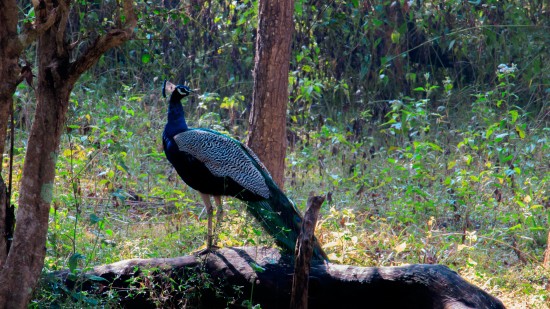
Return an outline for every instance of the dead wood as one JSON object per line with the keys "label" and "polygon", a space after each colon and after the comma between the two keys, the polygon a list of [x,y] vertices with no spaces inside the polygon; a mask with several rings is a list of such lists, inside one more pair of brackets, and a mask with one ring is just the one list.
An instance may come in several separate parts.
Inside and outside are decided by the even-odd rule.
{"label": "dead wood", "polygon": [[[271,248],[240,247],[221,249],[209,254],[160,259],[133,259],[97,267],[85,276],[75,278],[66,271],[55,274],[71,288],[86,290],[93,293],[103,293],[108,289],[118,290],[121,306],[129,308],[165,307],[212,308],[241,307],[250,298],[253,304],[261,304],[261,308],[289,308],[292,283],[293,257],[281,256],[279,250]],[[396,267],[361,267],[323,263],[316,263],[311,266],[309,282],[309,308],[506,308],[499,300],[461,278],[457,273],[442,265],[427,265],[421,264]]]}
{"label": "dead wood", "polygon": [[309,278],[311,259],[313,253],[314,237],[314,233],[320,208],[326,198],[319,196],[311,196],[307,202],[307,207],[299,236],[296,243],[295,261],[294,274],[292,286],[290,308],[293,309],[300,309],[308,307],[308,298]]}

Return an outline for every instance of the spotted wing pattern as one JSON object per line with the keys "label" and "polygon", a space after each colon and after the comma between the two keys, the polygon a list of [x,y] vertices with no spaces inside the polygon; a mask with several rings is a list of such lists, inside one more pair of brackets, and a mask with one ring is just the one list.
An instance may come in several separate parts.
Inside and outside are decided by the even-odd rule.
{"label": "spotted wing pattern", "polygon": [[269,198],[270,192],[263,175],[254,163],[258,164],[263,170],[267,171],[263,165],[258,163],[259,161],[254,153],[241,143],[229,137],[206,130],[198,129],[190,129],[174,136],[174,139],[180,151],[186,152],[203,162],[212,174],[218,177],[229,177],[248,190],[265,198]]}

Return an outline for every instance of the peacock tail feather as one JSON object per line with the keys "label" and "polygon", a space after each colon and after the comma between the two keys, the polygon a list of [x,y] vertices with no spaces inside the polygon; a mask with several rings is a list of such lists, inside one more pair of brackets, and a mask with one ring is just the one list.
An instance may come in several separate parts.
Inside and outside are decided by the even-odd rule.
{"label": "peacock tail feather", "polygon": [[[246,204],[248,212],[254,216],[261,225],[275,240],[278,246],[282,248],[289,253],[294,253],[297,239],[300,233],[300,230],[303,219],[295,205],[278,187],[269,174],[264,175],[270,194],[269,198],[258,201],[247,201]],[[314,240],[313,259],[318,260],[329,260],[325,252],[324,252],[316,238]]]}

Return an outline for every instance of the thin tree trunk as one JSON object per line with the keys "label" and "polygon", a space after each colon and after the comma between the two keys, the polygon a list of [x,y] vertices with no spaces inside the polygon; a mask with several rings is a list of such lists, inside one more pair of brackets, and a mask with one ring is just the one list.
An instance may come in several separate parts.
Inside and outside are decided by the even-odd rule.
{"label": "thin tree trunk", "polygon": [[38,44],[37,48],[38,70],[37,104],[35,116],[29,138],[21,182],[17,220],[12,247],[0,272],[0,308],[25,308],[30,300],[32,293],[42,269],[46,250],[46,240],[50,205],[53,195],[55,167],[60,140],[64,128],[70,93],[80,75],[92,66],[106,50],[121,44],[130,38],[136,23],[131,0],[125,0],[123,4],[127,28],[111,30],[93,42],[90,46],[76,61],[71,63],[69,45],[65,37],[70,1],[41,1],[42,8],[37,11],[37,25],[53,24],[38,33]]}
{"label": "thin tree trunk", "polygon": [[249,122],[249,129],[248,144],[267,167],[276,183],[282,188],[284,183],[284,162],[286,151],[286,113],[288,101],[288,79],[291,41],[292,37],[294,0],[275,1],[259,0],[259,18],[254,73],[254,84],[252,106]]}
{"label": "thin tree trunk", "polygon": [[543,266],[548,269],[550,269],[550,229],[549,229],[547,237],[547,248],[546,248],[543,262]]}

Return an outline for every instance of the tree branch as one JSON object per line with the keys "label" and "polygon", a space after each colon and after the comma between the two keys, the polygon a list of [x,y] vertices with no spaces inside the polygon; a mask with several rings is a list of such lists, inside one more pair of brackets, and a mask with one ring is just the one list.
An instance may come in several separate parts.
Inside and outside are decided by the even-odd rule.
{"label": "tree branch", "polygon": [[58,28],[56,35],[57,49],[57,55],[58,57],[62,57],[64,52],[66,52],[64,45],[66,26],[69,15],[69,5],[63,1],[58,1],[59,4],[58,8],[60,12],[61,16],[60,17],[61,19],[59,23],[62,26]]}
{"label": "tree branch", "polygon": [[57,18],[57,7],[49,12],[48,16],[45,22],[40,24],[36,24],[21,33],[18,37],[19,43],[16,50],[18,54],[22,53],[24,49],[34,42],[37,38],[39,36],[50,28],[55,22]]}
{"label": "tree branch", "polygon": [[105,34],[97,38],[71,66],[69,77],[69,81],[75,82],[78,77],[96,63],[105,52],[111,48],[119,46],[126,41],[132,38],[137,22],[137,17],[135,13],[132,0],[123,0],[123,10],[125,18],[124,29],[112,29]]}

